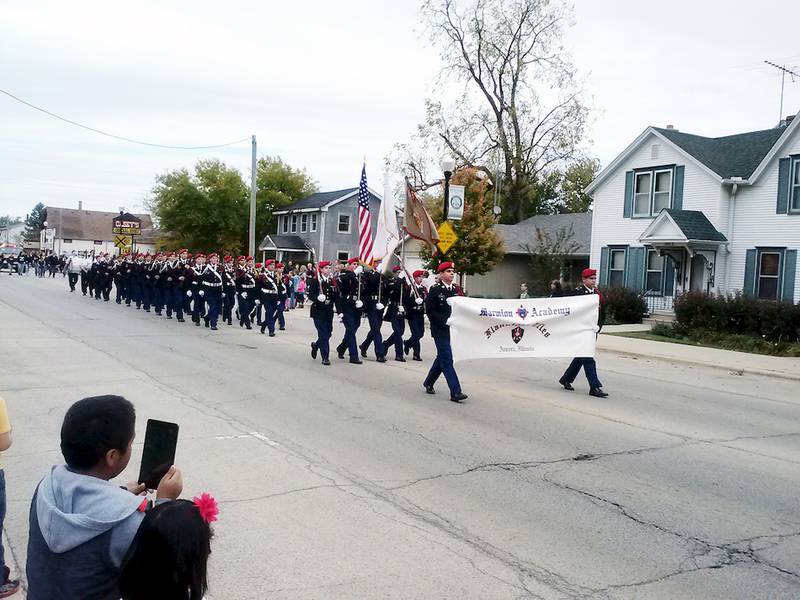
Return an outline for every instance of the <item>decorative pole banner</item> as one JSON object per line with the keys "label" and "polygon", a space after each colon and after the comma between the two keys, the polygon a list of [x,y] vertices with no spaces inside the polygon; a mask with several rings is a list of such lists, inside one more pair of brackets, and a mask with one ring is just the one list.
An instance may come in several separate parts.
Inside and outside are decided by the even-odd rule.
{"label": "decorative pole banner", "polygon": [[449,320],[452,352],[454,362],[474,359],[497,358],[584,357],[594,357],[598,326],[599,296],[595,294],[581,296],[508,300],[501,300],[455,297],[447,299],[453,310]]}

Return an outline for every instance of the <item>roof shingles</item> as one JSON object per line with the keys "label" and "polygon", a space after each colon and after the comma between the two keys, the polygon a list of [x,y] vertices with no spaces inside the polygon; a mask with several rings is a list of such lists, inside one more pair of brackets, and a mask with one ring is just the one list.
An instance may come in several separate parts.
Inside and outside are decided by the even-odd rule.
{"label": "roof shingles", "polygon": [[726,242],[727,238],[714,227],[703,212],[699,211],[668,209],[663,209],[669,215],[684,234],[688,240],[705,241]]}

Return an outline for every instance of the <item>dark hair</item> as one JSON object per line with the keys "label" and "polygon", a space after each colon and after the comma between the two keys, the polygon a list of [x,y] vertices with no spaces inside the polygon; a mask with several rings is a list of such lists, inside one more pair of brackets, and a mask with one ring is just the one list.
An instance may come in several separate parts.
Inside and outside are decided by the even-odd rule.
{"label": "dark hair", "polygon": [[199,511],[193,502],[188,500],[175,500],[158,505],[148,512],[141,524],[123,563],[120,580],[119,590],[123,600],[141,600],[155,598],[166,600],[201,600],[208,589],[207,576],[207,561],[210,554],[211,528],[202,518]]}
{"label": "dark hair", "polygon": [[61,429],[61,451],[68,466],[73,469],[83,471],[93,468],[101,461],[108,451],[115,449],[125,452],[135,433],[135,409],[129,401],[120,396],[105,395],[85,398],[73,404],[67,411]]}

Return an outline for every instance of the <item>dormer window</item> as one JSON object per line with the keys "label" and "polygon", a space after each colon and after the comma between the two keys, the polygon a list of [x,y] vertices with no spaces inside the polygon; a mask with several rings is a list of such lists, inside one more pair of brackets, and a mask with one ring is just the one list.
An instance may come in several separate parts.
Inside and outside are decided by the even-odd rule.
{"label": "dormer window", "polygon": [[635,180],[633,210],[633,217],[649,217],[657,215],[664,208],[670,208],[672,197],[672,168],[635,172]]}
{"label": "dormer window", "polygon": [[800,157],[795,157],[792,161],[792,175],[790,193],[790,212],[800,212]]}

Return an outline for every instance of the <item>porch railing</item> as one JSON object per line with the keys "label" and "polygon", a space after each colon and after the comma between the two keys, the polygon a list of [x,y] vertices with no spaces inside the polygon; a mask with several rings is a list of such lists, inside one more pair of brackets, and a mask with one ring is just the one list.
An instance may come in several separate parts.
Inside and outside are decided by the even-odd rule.
{"label": "porch railing", "polygon": [[661,292],[650,290],[644,293],[644,297],[647,307],[647,311],[649,315],[656,313],[674,313],[674,297],[662,295]]}

